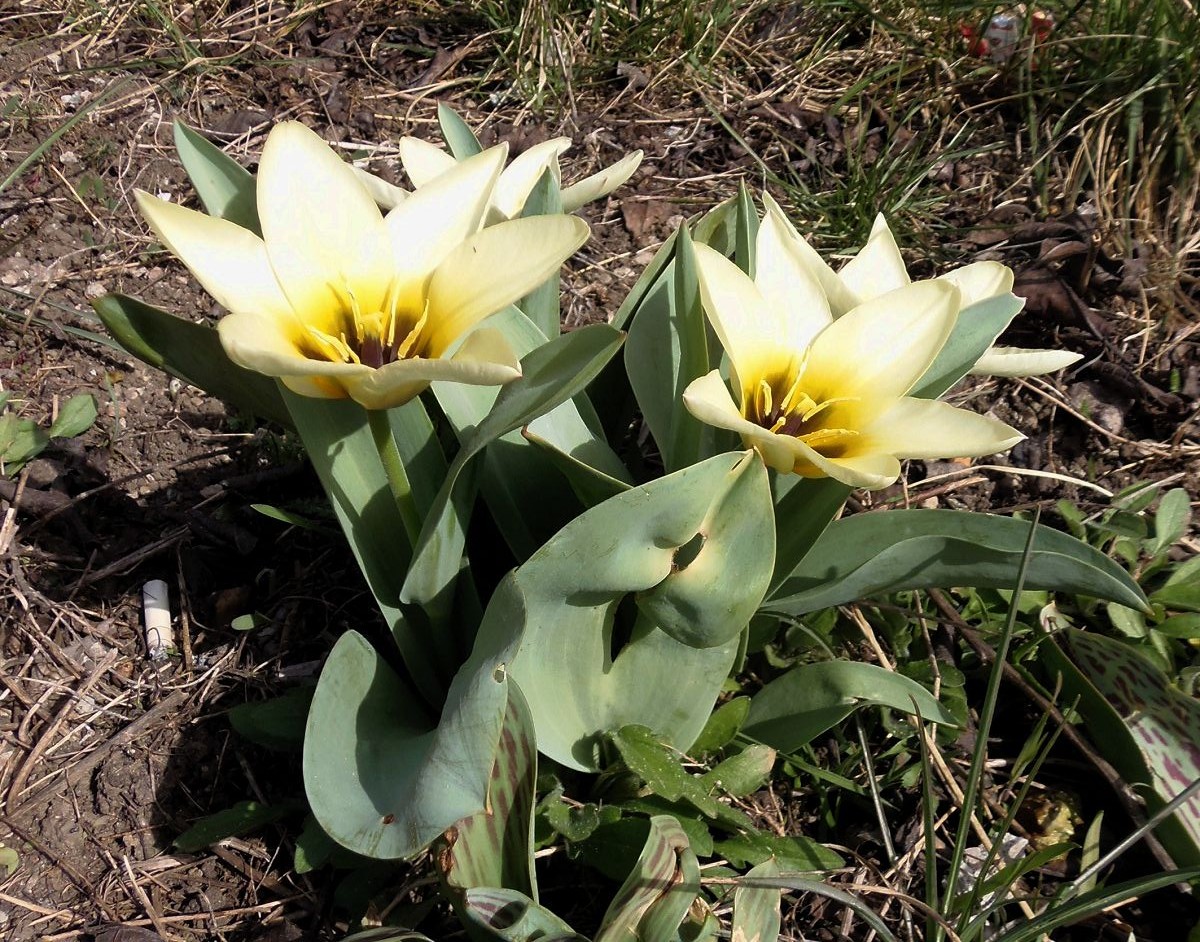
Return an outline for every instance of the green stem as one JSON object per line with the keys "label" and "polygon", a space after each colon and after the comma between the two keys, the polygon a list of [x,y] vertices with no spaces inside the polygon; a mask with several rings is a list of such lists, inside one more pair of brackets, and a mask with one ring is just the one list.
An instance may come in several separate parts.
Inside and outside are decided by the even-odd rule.
{"label": "green stem", "polygon": [[367,410],[370,429],[392,494],[403,522],[411,546],[415,549],[421,529],[421,518],[414,502],[411,486],[394,438],[386,410]]}

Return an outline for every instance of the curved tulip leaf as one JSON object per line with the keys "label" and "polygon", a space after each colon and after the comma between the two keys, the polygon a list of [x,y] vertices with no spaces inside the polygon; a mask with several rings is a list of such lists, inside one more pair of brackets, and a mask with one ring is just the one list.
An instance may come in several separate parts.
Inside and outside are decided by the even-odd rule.
{"label": "curved tulip leaf", "polygon": [[257,212],[255,179],[248,171],[203,136],[177,119],[173,124],[174,141],[179,158],[209,215],[226,219],[261,236],[261,227]]}
{"label": "curved tulip leaf", "polygon": [[378,927],[358,932],[342,938],[341,942],[433,942],[427,936],[411,930],[387,927]]}
{"label": "curved tulip leaf", "polygon": [[[558,270],[531,293],[520,300],[517,305],[522,311],[541,331],[548,338],[557,337],[561,331],[560,315],[561,293],[561,279]],[[522,217],[557,214],[564,212],[559,184],[549,168],[543,173],[527,198],[522,211]]]}
{"label": "curved tulip leaf", "polygon": [[[1038,652],[1050,673],[1062,676],[1066,702],[1074,702],[1086,721],[1086,732],[1105,758],[1115,766],[1127,782],[1150,782],[1153,791],[1140,791],[1147,799],[1147,809],[1153,814],[1200,778],[1200,703],[1174,688],[1164,673],[1128,643],[1089,632],[1068,629],[1053,636],[1059,645],[1043,644]],[[1200,797],[1192,797],[1155,830],[1179,866],[1200,864]]]}
{"label": "curved tulip leaf", "polygon": [[[364,410],[351,400],[327,400],[297,395],[281,387],[281,393],[360,567],[398,645],[401,656],[429,703],[440,703],[446,687],[461,661],[460,649],[466,646],[449,631],[425,632],[405,616],[401,606],[402,579],[413,551],[386,477]],[[426,511],[430,490],[445,474],[445,463],[431,423],[419,399],[389,411],[389,422],[420,513]]]}
{"label": "curved tulip leaf", "polygon": [[949,337],[934,361],[909,395],[920,398],[936,399],[949,389],[969,372],[979,358],[994,342],[1024,306],[1025,300],[1009,293],[980,301],[962,310]]}
{"label": "curved tulip leaf", "polygon": [[536,901],[537,892],[532,853],[533,810],[537,769],[536,739],[529,708],[516,684],[509,682],[506,712],[489,784],[486,808],[460,821],[447,831],[437,863],[451,901],[461,916],[464,907],[466,890],[483,887],[503,887],[521,892]]}
{"label": "curved tulip leaf", "polygon": [[[490,780],[509,700],[509,684],[504,667],[513,652],[503,644],[504,631],[491,630],[485,637],[500,644],[479,643],[450,686],[440,718],[432,718],[424,705],[360,633],[351,631],[339,638],[322,671],[309,714],[304,746],[303,771],[306,793],[315,818],[330,836],[356,853],[379,859],[407,858],[420,851],[453,824],[486,808]],[[520,593],[509,578],[496,591],[486,617],[519,620],[523,613]]]}
{"label": "curved tulip leaf", "polygon": [[712,370],[711,361],[720,359],[719,347],[710,352],[709,328],[700,304],[698,279],[691,239],[685,227],[675,234],[674,254],[640,304],[631,324],[625,354],[626,371],[642,414],[656,442],[667,471],[679,469],[716,452],[731,439],[729,435],[695,419],[683,404],[683,394],[689,383]]}
{"label": "curved tulip leaf", "polygon": [[[574,519],[516,571],[528,608],[519,650],[509,668],[531,704],[541,752],[576,769],[596,769],[598,741],[607,733],[635,723],[646,726],[677,750],[686,750],[702,729],[738,649],[738,636],[756,599],[760,600],[770,568],[770,509],[764,469],[753,453],[724,454],[608,500]],[[692,567],[708,578],[708,598],[703,601]],[[761,544],[753,547],[746,532],[757,533]],[[738,546],[744,557],[731,556],[729,547]]]}
{"label": "curved tulip leaf", "polygon": [[[1024,521],[986,514],[935,510],[900,510],[853,515],[830,524],[795,570],[773,592],[764,609],[795,615],[890,592],[915,589],[963,586],[998,588],[1015,588],[1030,524]],[[1025,579],[1025,587],[1092,596],[1144,611],[1146,600],[1139,587],[1123,569],[1099,551],[1066,534],[1039,525]]]}
{"label": "curved tulip leaf", "polygon": [[923,720],[950,726],[958,725],[930,692],[913,680],[872,664],[846,661],[828,661],[800,665],[768,684],[753,697],[743,733],[784,752],[794,751],[849,716],[863,705],[881,705],[911,714],[916,708]]}
{"label": "curved tulip leaf", "polygon": [[795,475],[776,475],[774,481],[776,493],[776,560],[769,596],[775,596],[781,583],[795,570],[842,508],[853,488],[831,478],[803,479]]}
{"label": "curved tulip leaf", "polygon": [[890,932],[887,925],[874,910],[854,894],[829,884],[792,873],[785,872],[776,877],[744,877],[742,883],[765,889],[775,888],[824,897],[850,910],[873,930],[883,942],[898,942],[897,937]]}
{"label": "curved tulip leaf", "polygon": [[[778,942],[781,924],[781,889],[755,886],[752,882],[737,885],[734,891],[731,942]],[[746,875],[748,882],[759,878],[773,878],[779,876],[780,871],[775,859],[771,858],[750,870]]]}
{"label": "curved tulip leaf", "polygon": [[[557,519],[562,506],[554,502],[555,487],[566,488],[566,483],[540,452],[514,431],[541,415],[555,436],[559,427],[566,428],[563,439],[585,437],[586,425],[570,398],[582,390],[619,348],[625,336],[608,326],[597,323],[533,347],[522,359],[522,377],[502,388],[488,403],[488,408],[480,412],[479,388],[455,384],[435,384],[437,397],[461,436],[461,447],[445,476],[424,524],[401,597],[407,602],[428,606],[444,596],[459,573],[465,541],[467,507],[456,497],[459,478],[473,457],[490,446],[503,445],[504,451],[489,451],[491,460],[482,467],[485,494],[491,485],[489,507],[512,543],[524,544],[537,539],[520,515],[537,508]],[[574,499],[568,492],[569,509],[574,510]],[[523,535],[518,540],[513,533],[519,529]],[[515,515],[516,522],[505,528]]]}
{"label": "curved tulip leaf", "polygon": [[650,832],[637,863],[615,896],[602,921],[596,942],[670,942],[698,894],[700,887],[699,865],[684,831],[674,817],[662,815],[650,818]]}
{"label": "curved tulip leaf", "polygon": [[439,103],[437,110],[439,125],[445,140],[456,160],[462,161],[482,151],[482,146],[472,130],[452,108],[444,103]]}
{"label": "curved tulip leaf", "polygon": [[623,466],[621,475],[613,476],[593,466],[574,454],[564,450],[555,443],[540,436],[539,419],[522,429],[521,433],[524,438],[546,452],[550,459],[567,480],[574,493],[585,507],[591,507],[629,489],[631,485],[625,479],[628,473]]}
{"label": "curved tulip leaf", "polygon": [[728,257],[736,251],[739,203],[737,197],[731,197],[707,212],[694,223],[693,240],[706,244]]}
{"label": "curved tulip leaf", "polygon": [[743,462],[723,490],[715,494],[691,541],[678,548],[673,556],[671,573],[658,584],[638,594],[638,607],[676,640],[695,647],[710,647],[735,639],[752,617],[767,589],[774,561],[773,512],[765,466],[754,457]]}
{"label": "curved tulip leaf", "polygon": [[505,942],[588,942],[585,938],[577,933],[566,923],[553,913],[517,890],[490,887],[469,889],[466,893],[463,909],[465,925],[472,938]]}
{"label": "curved tulip leaf", "polygon": [[133,356],[242,410],[285,426],[291,426],[290,416],[273,379],[234,364],[227,356],[213,327],[189,322],[136,299],[118,294],[108,294],[92,302],[93,307],[105,326],[122,347]]}

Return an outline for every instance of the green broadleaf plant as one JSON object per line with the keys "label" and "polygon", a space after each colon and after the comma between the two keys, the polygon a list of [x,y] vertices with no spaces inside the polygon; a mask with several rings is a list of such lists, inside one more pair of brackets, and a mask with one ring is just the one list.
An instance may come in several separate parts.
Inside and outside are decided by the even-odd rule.
{"label": "green broadleaf plant", "polygon": [[[722,854],[731,865],[758,867],[735,895],[734,939],[757,942],[777,934],[780,889],[807,889],[858,908],[842,891],[778,872],[839,866],[840,857],[808,838],[760,834],[718,796],[750,794],[770,776],[777,750],[794,751],[863,707],[881,706],[949,725],[952,715],[918,682],[871,665],[835,659],[805,664],[711,713],[730,672],[747,658],[749,620],[798,615],[876,595],[937,586],[1014,587],[1029,525],[992,515],[927,511],[872,513],[835,521],[850,491],[844,484],[770,472],[755,451],[738,451],[735,434],[699,422],[683,404],[683,391],[705,374],[730,368],[702,303],[698,269],[708,245],[753,274],[760,217],[746,188],[667,240],[609,323],[561,333],[558,274],[485,323],[520,358],[521,376],[502,388],[439,381],[398,407],[370,414],[351,401],[303,397],[230,361],[215,330],[114,294],[95,303],[105,324],[128,352],[239,407],[296,431],[315,468],[388,631],[350,630],[330,651],[306,715],[302,774],[313,817],[297,855],[309,867],[332,855],[330,840],[368,858],[410,858],[443,838],[441,866],[447,892],[473,937],[512,942],[583,938],[539,903],[530,860],[537,751],[573,770],[600,771],[617,754],[650,791],[602,813],[590,804],[573,817],[559,790],[546,817],[559,833],[585,845],[620,834],[641,854],[601,924],[596,942],[706,942],[716,935],[716,919],[696,902],[700,889],[697,850]],[[1040,527],[1027,580],[1029,586],[1085,594],[1141,611],[1147,602],[1139,586],[1097,549]],[[209,213],[258,233],[254,177],[199,134],[177,123],[176,149]],[[970,370],[1020,308],[1008,294],[967,307],[912,395],[935,398]],[[234,722],[266,745],[290,747],[298,724],[262,705],[236,713]],[[439,126],[458,161],[480,152],[479,140],[453,110],[439,106]],[[562,212],[559,185],[548,171],[525,201],[526,216]],[[1167,495],[1155,529],[1165,540],[1186,525],[1186,498]],[[1155,599],[1191,608],[1192,582],[1167,580]],[[476,539],[471,517],[483,509],[501,537],[494,546]],[[715,767],[693,775],[678,756],[689,751],[714,757]],[[653,436],[663,475],[651,450],[625,461],[643,427]],[[262,808],[248,808],[228,827],[271,818]],[[85,416],[72,406],[57,429],[67,435]]]}

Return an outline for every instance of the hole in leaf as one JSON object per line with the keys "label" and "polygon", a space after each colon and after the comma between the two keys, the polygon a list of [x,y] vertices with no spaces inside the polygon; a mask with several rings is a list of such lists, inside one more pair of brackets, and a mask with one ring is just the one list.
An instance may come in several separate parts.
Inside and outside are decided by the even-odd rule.
{"label": "hole in leaf", "polygon": [[639,614],[639,610],[635,594],[630,593],[622,597],[615,610],[610,635],[610,663],[615,661],[622,650],[632,639],[633,631]]}
{"label": "hole in leaf", "polygon": [[502,663],[498,665],[494,668],[492,676],[494,681],[497,683],[502,683],[506,678],[506,665]]}
{"label": "hole in leaf", "polygon": [[686,543],[676,549],[672,561],[673,572],[683,571],[694,561],[701,551],[706,540],[705,533],[699,532]]}

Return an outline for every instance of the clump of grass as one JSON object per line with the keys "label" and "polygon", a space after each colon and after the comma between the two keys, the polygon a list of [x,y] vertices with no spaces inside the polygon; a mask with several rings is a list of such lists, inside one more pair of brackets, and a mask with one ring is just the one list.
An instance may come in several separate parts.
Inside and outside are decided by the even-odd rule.
{"label": "clump of grass", "polygon": [[637,68],[683,56],[695,62],[706,62],[718,53],[739,4],[734,0],[638,0],[623,3],[616,0],[483,0],[478,9],[496,32],[500,46],[499,67],[513,83],[516,94],[537,108],[572,99],[576,88],[591,81],[617,79],[621,65]]}

